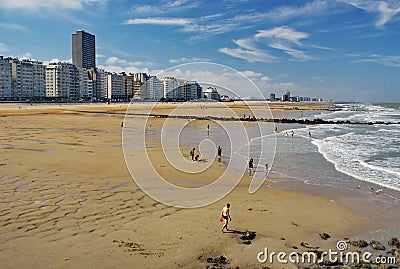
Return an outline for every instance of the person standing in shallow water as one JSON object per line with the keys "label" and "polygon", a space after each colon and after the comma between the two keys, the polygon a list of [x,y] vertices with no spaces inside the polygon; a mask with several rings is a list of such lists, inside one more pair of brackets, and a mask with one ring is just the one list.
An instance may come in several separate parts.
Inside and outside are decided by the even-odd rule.
{"label": "person standing in shallow water", "polygon": [[227,231],[229,231],[228,224],[230,220],[231,222],[230,210],[229,212],[230,208],[230,203],[226,203],[228,204],[222,209],[221,216],[224,220],[224,224],[222,228],[221,229],[222,232],[224,232],[225,227]]}
{"label": "person standing in shallow water", "polygon": [[251,157],[248,164],[249,170],[249,176],[251,176],[253,172],[253,158]]}
{"label": "person standing in shallow water", "polygon": [[190,152],[191,157],[192,161],[194,161],[195,155],[195,148],[193,148]]}
{"label": "person standing in shallow water", "polygon": [[218,146],[218,151],[217,149],[218,153],[218,161],[221,162],[222,150],[221,146]]}

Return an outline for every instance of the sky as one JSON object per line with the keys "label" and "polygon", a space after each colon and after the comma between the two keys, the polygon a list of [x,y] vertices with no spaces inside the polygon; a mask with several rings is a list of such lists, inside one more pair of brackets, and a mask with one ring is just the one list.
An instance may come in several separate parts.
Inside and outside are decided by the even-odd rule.
{"label": "sky", "polygon": [[[137,1],[111,0],[0,0],[0,55],[34,59],[45,62],[71,61],[71,35],[77,30],[84,30],[96,35],[97,66],[113,72],[145,72],[152,75],[181,64],[188,64],[184,73],[179,66],[175,68],[175,75],[187,80],[196,79],[221,85],[226,81],[245,76],[268,98],[271,92],[281,96],[287,89],[294,95],[336,100],[371,102],[400,102],[400,0],[312,0],[308,1],[296,0],[231,0],[211,1],[165,0]],[[235,91],[242,96],[256,95],[238,81]],[[211,71],[204,70],[208,65],[198,65],[194,62],[206,62],[224,66]]]}

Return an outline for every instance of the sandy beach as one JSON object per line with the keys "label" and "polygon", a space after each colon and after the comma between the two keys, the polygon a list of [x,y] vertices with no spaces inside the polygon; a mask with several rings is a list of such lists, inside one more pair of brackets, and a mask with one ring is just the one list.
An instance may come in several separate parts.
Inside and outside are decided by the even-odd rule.
{"label": "sandy beach", "polygon": [[[36,105],[0,104],[0,183],[1,187],[0,200],[0,263],[2,268],[206,268],[214,264],[207,259],[225,256],[227,264],[216,268],[298,268],[293,264],[261,264],[257,259],[257,254],[265,248],[275,251],[302,251],[304,243],[322,248],[334,248],[338,240],[359,236],[359,231],[368,232],[371,216],[344,204],[351,204],[349,194],[339,195],[337,200],[318,192],[296,191],[295,187],[273,188],[274,173],[254,195],[247,192],[251,178],[246,174],[235,189],[222,199],[209,205],[193,209],[185,209],[167,206],[154,200],[143,192],[134,182],[124,160],[121,133],[127,104],[49,105]],[[156,145],[147,149],[152,162],[158,165],[155,169],[173,183],[187,187],[205,186],[225,171],[225,165],[216,161],[208,160],[208,169],[202,174],[187,175],[168,165],[161,148]],[[265,111],[263,106],[255,106],[252,112],[243,104],[228,104],[229,108],[239,115],[256,112],[275,117],[299,117],[300,113],[311,113],[332,108],[329,104],[270,104],[271,111]],[[221,103],[211,103],[206,105],[194,104],[180,112],[185,115],[221,114]],[[231,232],[221,234],[220,211],[227,202],[231,203],[232,220],[229,224]],[[148,110],[149,104],[143,103],[129,109],[138,115],[130,118],[130,124],[141,124],[146,118],[142,113]],[[177,104],[166,104],[155,108],[158,114],[170,114]],[[256,231],[256,237],[247,245],[240,237],[247,231]],[[163,119],[151,119],[151,131],[157,133],[162,125]],[[182,147],[182,153],[189,161],[189,147]],[[332,237],[328,240],[322,240],[319,233],[327,233]],[[386,228],[387,221],[372,229]]]}

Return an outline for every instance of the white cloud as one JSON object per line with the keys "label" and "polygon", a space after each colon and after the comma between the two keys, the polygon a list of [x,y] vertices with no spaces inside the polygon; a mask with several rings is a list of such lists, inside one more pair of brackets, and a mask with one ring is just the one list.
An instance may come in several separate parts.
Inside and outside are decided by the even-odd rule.
{"label": "white cloud", "polygon": [[299,17],[314,17],[333,12],[337,12],[337,9],[334,8],[334,2],[325,0],[315,0],[313,1],[307,1],[306,5],[300,6],[296,5],[292,6],[280,6],[272,9],[267,12],[247,12],[249,13],[242,12],[238,15],[233,18],[234,21],[244,23],[252,23],[260,21],[267,19],[281,22],[292,18]]}
{"label": "white cloud", "polygon": [[255,38],[262,38],[281,39],[285,40],[298,44],[300,44],[300,40],[304,39],[309,37],[309,34],[304,32],[295,31],[295,30],[287,26],[282,26],[280,27],[276,27],[272,29],[268,30],[259,30],[257,34],[256,33]]}
{"label": "white cloud", "polygon": [[331,2],[327,1],[315,0],[317,1],[309,1],[303,6],[286,6],[278,7],[270,11],[264,15],[269,18],[275,20],[280,21],[291,18],[295,17],[304,16],[318,16],[332,10],[333,9],[329,9]]}
{"label": "white cloud", "polygon": [[105,64],[110,64],[110,65],[114,64],[118,62],[118,58],[114,56],[111,56],[113,57],[108,57],[110,58],[106,59]]}
{"label": "white cloud", "polygon": [[115,56],[110,56],[112,57],[109,57],[105,60],[103,65],[98,65],[99,67],[111,72],[122,73],[120,72],[133,73],[144,72],[148,73],[149,71],[150,70],[146,67],[148,66],[152,66],[156,64],[154,62],[146,61],[128,61],[124,59],[121,59]]}
{"label": "white cloud", "polygon": [[393,0],[386,1],[364,0],[336,0],[336,1],[350,5],[359,9],[365,10],[365,11],[378,14],[378,18],[375,22],[375,27],[381,27],[395,18],[400,12],[400,2]]}
{"label": "white cloud", "polygon": [[244,59],[250,62],[272,62],[275,58],[275,57],[264,51],[256,49],[257,50],[251,50],[239,48],[231,48],[223,47],[225,48],[220,48],[219,51],[230,56],[237,58]]}
{"label": "white cloud", "polygon": [[400,67],[400,56],[381,55],[377,54],[347,54],[346,56],[353,58],[356,60],[352,60],[351,63],[374,63],[387,66],[396,67]]}
{"label": "white cloud", "polygon": [[254,44],[252,39],[248,39],[248,38],[246,39],[242,39],[234,40],[233,42],[240,47],[251,50],[255,50],[256,48]]}
{"label": "white cloud", "polygon": [[191,20],[190,19],[182,18],[164,18],[158,17],[156,18],[140,18],[130,19],[125,21],[124,24],[145,24],[164,25],[181,25],[179,26],[185,25],[191,22]]}
{"label": "white cloud", "polygon": [[205,62],[210,60],[206,58],[193,57],[191,58],[182,57],[180,58],[174,59],[170,59],[169,62],[175,64],[179,63],[192,62]]}
{"label": "white cloud", "polygon": [[290,46],[283,43],[283,42],[278,41],[276,42],[272,42],[268,45],[272,48],[276,48],[275,49],[281,50],[286,53],[290,55],[295,59],[304,61],[313,59],[312,57],[307,55],[303,52],[299,50],[295,49]]}
{"label": "white cloud", "polygon": [[248,70],[245,71],[241,71],[241,73],[248,77],[261,77],[264,75],[261,73]]}
{"label": "white cloud", "polygon": [[135,67],[142,66],[152,66],[156,63],[148,61],[128,61],[124,59],[120,59],[114,56],[111,56],[105,60],[105,64],[110,65],[130,66],[137,66]]}
{"label": "white cloud", "polygon": [[5,44],[4,43],[0,43],[0,53],[4,53],[9,51],[9,50]]}
{"label": "white cloud", "polygon": [[23,60],[24,59],[32,59],[33,61],[32,56],[33,55],[29,52],[27,52],[18,57],[19,58]]}
{"label": "white cloud", "polygon": [[211,34],[213,35],[225,33],[230,31],[239,29],[241,27],[238,24],[230,21],[215,21],[215,22],[204,20],[203,17],[198,18],[160,17],[149,17],[145,18],[137,18],[129,19],[123,22],[123,24],[132,25],[140,25],[144,24],[153,25],[178,26],[182,32],[194,33],[196,38],[191,39],[201,39],[207,37]]}
{"label": "white cloud", "polygon": [[235,48],[227,48],[227,47],[219,49],[219,51],[236,58],[244,59],[250,62],[272,62],[278,58],[265,50],[265,43],[269,47],[283,52],[291,56],[292,59],[300,61],[304,61],[314,59],[314,58],[306,54],[303,50],[306,48],[329,49],[329,48],[307,44],[303,44],[302,40],[309,38],[309,34],[304,32],[297,31],[287,26],[283,26],[265,30],[259,30],[252,38],[239,39],[232,41],[239,47]]}
{"label": "white cloud", "polygon": [[158,15],[177,11],[181,12],[185,10],[197,7],[202,3],[199,1],[177,0],[174,0],[172,1],[168,1],[161,3],[157,5],[151,5],[147,4],[141,5],[135,5],[130,8],[130,13],[143,15],[141,14],[156,14]]}
{"label": "white cloud", "polygon": [[152,14],[159,13],[157,14],[163,13],[163,10],[159,7],[161,6],[143,5],[137,5],[132,7],[131,7],[130,11],[131,13],[140,14]]}
{"label": "white cloud", "polygon": [[13,23],[8,23],[2,22],[1,24],[0,22],[0,27],[10,30],[21,31],[27,31],[29,30],[25,27],[19,24]]}
{"label": "white cloud", "polygon": [[217,35],[215,34],[220,34],[240,29],[241,28],[239,24],[228,20],[222,21],[224,22],[218,21],[215,22],[203,21],[201,17],[199,20],[192,20],[190,23],[186,24],[182,30],[185,32],[192,32],[196,34],[198,36],[201,34],[208,34],[206,35],[212,34]]}
{"label": "white cloud", "polygon": [[99,5],[104,6],[107,0],[29,0],[31,1],[23,0],[11,0],[13,1],[5,0],[0,0],[0,9],[7,10],[21,10],[26,11],[35,12],[39,11],[43,9],[61,9],[80,10],[84,8],[84,6],[93,5]]}

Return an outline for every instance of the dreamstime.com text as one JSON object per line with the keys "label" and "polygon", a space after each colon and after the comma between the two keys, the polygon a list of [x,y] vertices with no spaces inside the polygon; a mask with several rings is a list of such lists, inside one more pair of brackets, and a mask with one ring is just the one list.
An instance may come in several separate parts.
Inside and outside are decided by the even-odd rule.
{"label": "dreamstime.com text", "polygon": [[330,263],[351,264],[357,264],[361,262],[367,263],[380,264],[396,264],[396,257],[392,256],[382,256],[374,257],[372,253],[367,251],[368,252],[347,251],[347,243],[344,241],[338,241],[336,247],[338,248],[335,251],[330,249],[324,252],[320,252],[319,254],[310,251],[301,253],[295,252],[269,252],[267,247],[262,251],[257,254],[257,258],[258,262],[263,263],[268,263],[272,264],[277,262],[281,264],[285,264],[289,263],[298,264],[300,263],[305,264],[318,264],[326,261]]}

